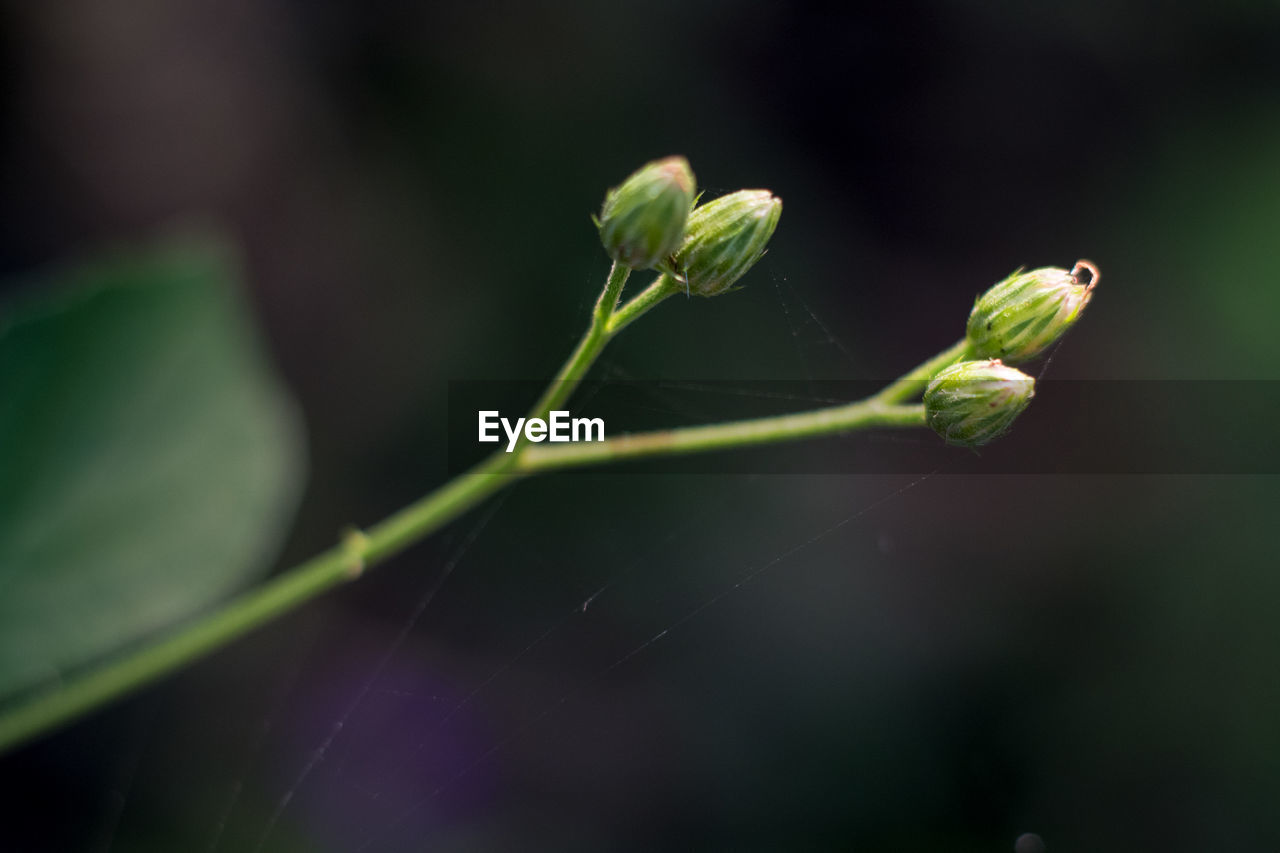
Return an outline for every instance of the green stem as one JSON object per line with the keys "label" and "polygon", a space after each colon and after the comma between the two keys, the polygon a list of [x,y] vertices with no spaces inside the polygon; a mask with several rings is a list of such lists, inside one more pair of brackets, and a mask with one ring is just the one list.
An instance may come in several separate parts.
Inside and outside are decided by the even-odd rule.
{"label": "green stem", "polygon": [[335,586],[355,579],[367,568],[390,557],[444,525],[521,475],[513,469],[511,454],[498,454],[367,531],[349,536],[346,541],[248,591],[170,634],[71,678],[65,682],[6,709],[0,715],[0,753],[201,658]]}
{"label": "green stem", "polygon": [[916,427],[925,425],[924,405],[890,405],[870,398],[859,402],[795,414],[625,435],[598,442],[562,445],[557,447],[528,447],[520,454],[516,469],[526,474],[651,456],[684,454],[787,441],[877,427]]}
{"label": "green stem", "polygon": [[[365,569],[388,558],[443,526],[522,474],[514,469],[519,454],[499,453],[365,532],[354,533],[343,543],[275,577],[169,635],[73,677],[67,681],[0,710],[0,753],[188,664],[336,586],[359,576]],[[542,417],[565,402],[609,340],[625,326],[662,301],[652,285],[619,311],[627,320],[611,327],[617,304],[631,269],[615,262],[594,309],[589,330],[534,408],[531,417]]]}
{"label": "green stem", "polygon": [[971,356],[970,346],[967,337],[916,367],[884,388],[871,399],[884,404],[900,403],[921,393],[934,375],[944,368]]}
{"label": "green stem", "polygon": [[[86,713],[201,658],[330,589],[359,576],[366,569],[389,558],[453,520],[511,482],[531,474],[563,468],[653,455],[687,453],[783,441],[877,426],[916,427],[925,423],[921,405],[893,405],[917,391],[934,371],[962,357],[968,349],[962,343],[937,356],[868,400],[805,413],[617,437],[604,442],[497,454],[365,532],[352,533],[340,544],[239,596],[171,633],[72,676],[61,684],[21,700],[0,711],[0,753]],[[593,316],[592,327],[534,410],[542,414],[563,403],[604,346],[614,335],[680,288],[665,274],[621,308],[614,309],[628,272],[615,266]]]}
{"label": "green stem", "polygon": [[[607,344],[626,327],[677,291],[674,282],[665,274],[659,275],[651,285],[620,308],[616,306],[631,269],[615,261],[605,287],[593,311],[591,324],[575,349],[529,413],[529,418],[546,418],[550,411],[561,408],[565,404]],[[517,451],[528,443],[522,434],[516,446]]]}
{"label": "green stem", "polygon": [[608,328],[624,285],[631,272],[630,268],[616,261],[612,267],[605,286],[594,308],[589,328],[571,355],[530,412],[529,418],[545,418],[550,411],[562,407],[613,335]]}
{"label": "green stem", "polygon": [[606,331],[610,338],[616,335],[633,322],[662,301],[680,291],[679,284],[666,274],[661,274],[644,290],[615,312],[607,324]]}

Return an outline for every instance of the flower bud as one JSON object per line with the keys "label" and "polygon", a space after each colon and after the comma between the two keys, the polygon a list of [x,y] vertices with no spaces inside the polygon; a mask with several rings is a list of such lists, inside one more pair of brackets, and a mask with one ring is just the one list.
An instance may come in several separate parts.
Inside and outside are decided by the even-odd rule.
{"label": "flower bud", "polygon": [[927,424],[949,444],[970,447],[984,445],[1007,431],[1014,420],[1026,408],[1034,394],[1034,378],[996,359],[987,361],[966,361],[955,364],[939,372],[929,384],[923,397]]}
{"label": "flower bud", "polygon": [[689,218],[684,242],[669,263],[660,268],[685,283],[688,292],[704,296],[714,296],[729,290],[762,256],[780,218],[782,203],[767,190],[743,190],[722,197],[695,208]]}
{"label": "flower bud", "polygon": [[[976,300],[967,324],[967,336],[974,354],[983,358],[999,358],[1011,363],[1020,363],[1036,356],[1062,336],[1077,320],[1089,302],[1100,277],[1097,268],[1087,261],[1079,261],[1071,271],[1058,268],[1043,268],[1027,272],[1018,271],[994,286]],[[1083,271],[1089,272],[1088,284],[1080,284],[1079,277]]]}
{"label": "flower bud", "polygon": [[602,242],[609,255],[616,261],[634,269],[649,268],[668,258],[681,244],[689,214],[695,200],[695,179],[684,157],[673,156],[647,164],[620,185],[608,192],[597,224]]}

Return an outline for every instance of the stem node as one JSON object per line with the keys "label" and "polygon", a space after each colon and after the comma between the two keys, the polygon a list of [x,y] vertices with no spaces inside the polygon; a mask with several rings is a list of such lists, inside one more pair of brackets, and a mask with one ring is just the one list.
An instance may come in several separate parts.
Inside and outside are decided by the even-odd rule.
{"label": "stem node", "polygon": [[347,576],[349,580],[355,580],[363,574],[366,568],[365,555],[370,543],[369,538],[366,533],[353,525],[345,530],[342,537],[341,546],[347,557]]}

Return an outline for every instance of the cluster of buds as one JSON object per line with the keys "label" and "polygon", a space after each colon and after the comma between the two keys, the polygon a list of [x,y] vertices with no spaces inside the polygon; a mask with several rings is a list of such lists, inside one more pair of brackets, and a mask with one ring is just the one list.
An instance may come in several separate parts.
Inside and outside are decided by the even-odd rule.
{"label": "cluster of buds", "polygon": [[[965,332],[970,359],[943,369],[931,380],[924,394],[925,421],[949,443],[971,447],[982,446],[1005,432],[1034,396],[1034,378],[1009,365],[1025,362],[1041,354],[1075,324],[1090,301],[1101,276],[1094,264],[1081,260],[1069,271],[1058,267],[1017,271],[976,299]],[[729,292],[764,253],[781,215],[781,201],[767,190],[742,190],[699,205],[695,178],[685,158],[669,157],[645,165],[607,195],[597,224],[603,245],[615,262],[634,269],[655,269],[683,284],[687,293],[708,296]]]}
{"label": "cluster of buds", "polygon": [[[1087,306],[1101,277],[1093,263],[1081,260],[1071,270],[1048,268],[1015,272],[977,298],[967,324],[966,335],[969,352],[979,360],[963,361],[938,372],[924,393],[926,421],[947,443],[970,447],[982,446],[1006,432],[1034,395],[1034,378],[1009,365],[1025,362],[1042,353],[1072,327]],[[1080,281],[1087,272],[1088,282]]]}
{"label": "cluster of buds", "polygon": [[597,224],[605,250],[617,262],[635,269],[655,268],[684,284],[688,293],[711,297],[729,291],[763,254],[781,215],[781,201],[766,190],[742,190],[697,206],[696,183],[686,160],[678,156],[648,163],[607,195]]}

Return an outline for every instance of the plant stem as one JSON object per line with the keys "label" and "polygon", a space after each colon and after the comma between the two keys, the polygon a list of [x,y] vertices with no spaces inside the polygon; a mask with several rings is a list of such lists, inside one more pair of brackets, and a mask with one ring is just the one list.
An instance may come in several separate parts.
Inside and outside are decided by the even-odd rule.
{"label": "plant stem", "polygon": [[420,540],[521,475],[511,470],[514,456],[505,453],[494,456],[373,527],[246,592],[165,637],[119,656],[0,712],[0,753],[199,659],[333,587],[356,578],[365,570]]}
{"label": "plant stem", "polygon": [[623,264],[614,262],[605,286],[596,303],[589,328],[571,355],[530,412],[529,418],[545,418],[547,414],[565,403],[612,336],[607,328],[631,269]]}
{"label": "plant stem", "polygon": [[[518,454],[498,453],[370,529],[348,537],[346,541],[236,597],[173,633],[102,663],[55,686],[0,709],[0,753],[39,734],[60,725],[202,657],[339,584],[357,578],[363,571],[421,540],[523,474],[515,470]],[[543,417],[552,409],[563,405],[608,341],[625,326],[659,303],[668,294],[654,288],[666,278],[662,276],[624,308],[626,322],[609,327],[631,269],[615,262],[595,306],[588,331],[533,409],[532,417]]]}
{"label": "plant stem", "polygon": [[919,365],[887,386],[870,399],[885,404],[899,403],[912,398],[922,392],[930,380],[942,369],[967,358],[971,354],[968,339],[965,338]]}
{"label": "plant stem", "polygon": [[[615,262],[593,312],[590,326],[571,355],[530,412],[529,418],[545,418],[551,411],[564,405],[606,345],[628,325],[638,319],[666,298],[676,292],[673,281],[664,274],[659,275],[650,286],[619,308],[617,304],[623,288],[631,272],[630,268]],[[522,433],[517,445],[517,450],[528,443]]]}
{"label": "plant stem", "polygon": [[[962,342],[924,363],[868,400],[803,413],[617,437],[603,442],[543,449],[526,447],[516,453],[498,453],[366,531],[352,534],[341,544],[277,576],[168,634],[71,676],[62,683],[0,709],[0,753],[86,713],[201,658],[334,587],[358,577],[365,569],[389,558],[453,520],[511,482],[528,475],[564,468],[653,455],[689,453],[782,441],[878,426],[915,427],[925,424],[922,405],[895,405],[918,391],[933,372],[963,357],[968,347]],[[533,411],[540,417],[564,403],[609,339],[680,288],[665,274],[621,308],[615,307],[629,271],[615,264],[593,315],[591,327]]]}
{"label": "plant stem", "polygon": [[892,405],[870,398],[858,402],[795,414],[625,435],[598,442],[562,445],[557,447],[528,447],[520,454],[516,469],[527,474],[649,456],[684,454],[786,441],[876,427],[916,427],[925,425],[924,405]]}
{"label": "plant stem", "polygon": [[617,334],[663,300],[679,292],[678,284],[668,275],[660,274],[648,287],[615,312],[607,323],[606,332],[611,337]]}

